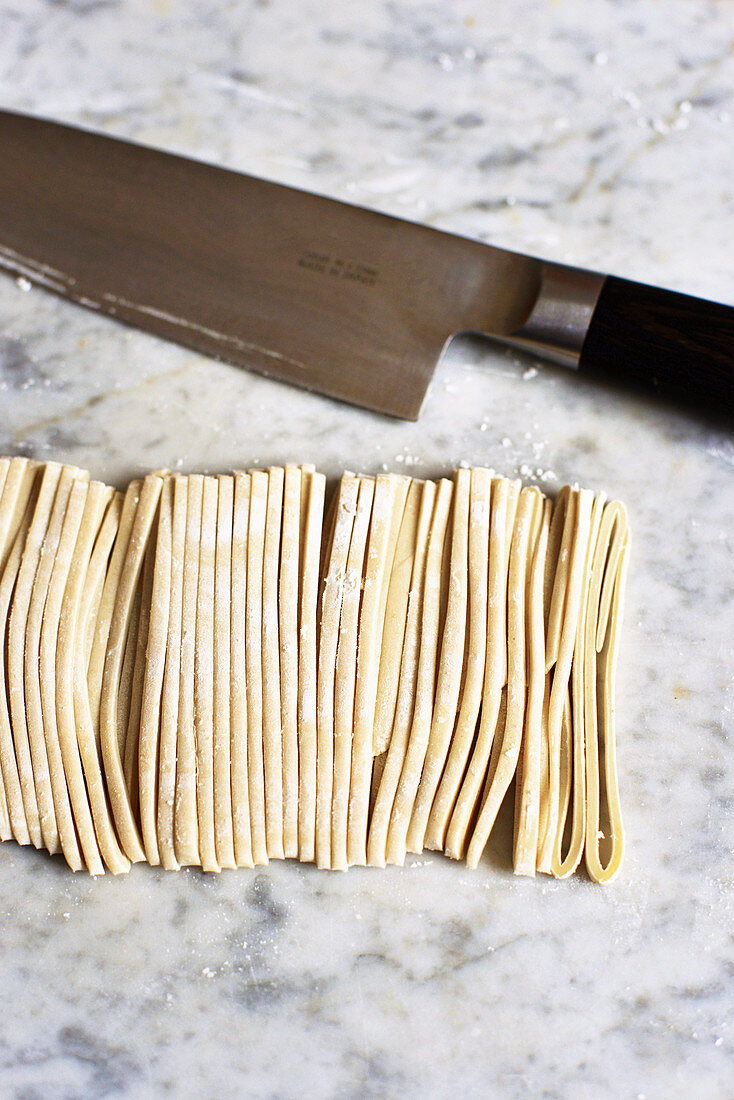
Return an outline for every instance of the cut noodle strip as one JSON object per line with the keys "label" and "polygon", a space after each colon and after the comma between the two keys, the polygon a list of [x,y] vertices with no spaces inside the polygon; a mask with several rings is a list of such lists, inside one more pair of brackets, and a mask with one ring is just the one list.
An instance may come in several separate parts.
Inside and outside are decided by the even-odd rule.
{"label": "cut noodle strip", "polygon": [[[615,737],[615,681],[618,638],[622,620],[622,606],[628,565],[629,535],[626,515],[622,505],[614,501],[605,509],[592,567],[590,602],[594,609],[601,583],[601,597],[597,626],[604,619],[605,632],[600,636],[593,614],[588,618],[586,657],[588,671],[586,703],[587,751],[587,822],[585,856],[587,869],[592,879],[600,883],[610,882],[621,869],[624,851],[624,839],[618,783]],[[600,835],[600,805],[602,788],[606,803],[609,833],[606,837]],[[605,583],[611,593],[607,603],[603,600]],[[601,847],[605,847],[606,860],[602,862]],[[592,660],[595,647],[598,651],[598,660]],[[591,676],[596,664],[596,677]]]}
{"label": "cut noodle strip", "polygon": [[283,491],[283,513],[278,590],[278,635],[279,639],[282,747],[283,849],[285,858],[298,857],[298,669],[299,656],[298,626],[300,547],[302,537],[301,524],[301,500],[302,472],[297,466],[290,464],[285,468]]}
{"label": "cut noodle strip", "polygon": [[544,594],[544,578],[551,514],[551,502],[545,499],[536,543],[528,592],[527,621],[528,643],[528,691],[523,742],[516,783],[513,859],[515,874],[535,875],[540,817],[542,773],[543,769],[543,713],[546,683],[545,663]]}
{"label": "cut noodle strip", "polygon": [[344,580],[342,605],[338,637],[334,701],[334,767],[331,812],[331,869],[346,870],[349,864],[347,849],[348,841],[347,832],[352,758],[358,643],[366,548],[374,497],[375,484],[372,478],[360,478],[355,516],[351,535]]}
{"label": "cut noodle strip", "polygon": [[[38,848],[41,844],[40,824],[38,820],[37,808],[30,824],[27,819],[21,779],[21,770],[16,755],[7,690],[6,655],[5,637],[7,632],[8,612],[21,561],[26,534],[30,523],[30,516],[24,509],[19,525],[14,528],[12,548],[6,557],[0,585],[0,687],[0,760],[9,819],[13,835],[20,845],[33,843]],[[35,800],[35,788],[25,783],[26,801]]]}
{"label": "cut noodle strip", "polygon": [[231,595],[234,498],[234,479],[230,476],[220,476],[218,480],[218,503],[216,527],[213,656],[213,770],[215,843],[217,861],[222,868],[236,868],[232,809],[231,726]]}
{"label": "cut noodle strip", "polygon": [[161,863],[165,869],[178,869],[174,831],[177,766],[177,752],[184,572],[188,503],[187,478],[177,476],[173,481],[170,587],[170,597],[161,703],[158,760],[158,785],[156,814],[157,826],[157,843]]}
{"label": "cut noodle strip", "polygon": [[283,754],[281,708],[279,619],[278,610],[278,587],[284,483],[284,470],[280,467],[271,467],[268,474],[267,502],[263,548],[262,611],[262,669],[263,703],[262,735],[265,794],[266,840],[268,858],[284,859],[283,836]]}
{"label": "cut noodle strip", "polygon": [[220,871],[216,848],[213,727],[214,719],[214,619],[216,553],[216,536],[219,486],[216,477],[207,476],[203,480],[201,532],[200,537],[195,639],[194,695],[194,724],[196,755],[196,795],[199,848],[202,868],[206,871]]}
{"label": "cut noodle strip", "polygon": [[159,764],[159,740],[161,729],[161,712],[172,583],[172,531],[174,480],[168,477],[162,486],[155,546],[149,629],[145,653],[145,666],[142,692],[138,749],[138,779],[141,831],[147,862],[157,866],[160,862],[156,822],[158,799],[157,779]]}
{"label": "cut noodle strip", "polygon": [[263,732],[263,664],[262,660],[264,551],[268,488],[268,473],[263,471],[252,471],[251,476],[247,563],[246,635],[247,751],[247,767],[253,864],[260,865],[268,863],[266,821]]}
{"label": "cut noodle strip", "polygon": [[322,588],[318,675],[318,729],[315,849],[317,866],[326,868],[331,867],[331,823],[334,777],[334,747],[335,679],[340,623],[349,549],[357,506],[359,479],[353,474],[345,473],[340,483],[333,523],[333,531],[328,548]]}
{"label": "cut noodle strip", "polygon": [[317,627],[320,555],[325,495],[325,477],[309,467],[302,467],[301,528],[303,533],[301,559],[299,600],[298,709],[299,792],[298,797],[298,858],[303,861],[312,861],[315,855],[316,802],[317,792],[317,739],[318,735],[317,698]]}
{"label": "cut noodle strip", "polygon": [[248,695],[246,687],[246,625],[248,558],[248,535],[251,487],[251,475],[239,472],[235,477],[231,573],[230,645],[230,745],[232,814],[236,866],[253,867],[253,852],[251,834],[248,769]]}

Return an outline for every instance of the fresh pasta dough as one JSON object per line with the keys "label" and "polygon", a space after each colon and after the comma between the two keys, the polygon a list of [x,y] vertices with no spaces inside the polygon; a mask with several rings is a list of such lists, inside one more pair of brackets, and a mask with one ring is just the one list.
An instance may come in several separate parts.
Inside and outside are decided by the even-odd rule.
{"label": "fresh pasta dough", "polygon": [[614,689],[630,538],[625,507],[589,490],[567,485],[553,499],[480,466],[437,481],[344,473],[325,510],[326,481],[311,465],[291,465],[218,476],[151,474],[119,493],[73,466],[0,458],[0,837],[62,853],[72,870],[126,872],[134,861],[215,871],[293,857],[333,869],[403,863],[407,853],[433,849],[477,867],[504,803],[514,798],[512,858],[516,874],[569,876],[584,859],[590,878],[608,883],[620,870],[624,847],[616,756]]}

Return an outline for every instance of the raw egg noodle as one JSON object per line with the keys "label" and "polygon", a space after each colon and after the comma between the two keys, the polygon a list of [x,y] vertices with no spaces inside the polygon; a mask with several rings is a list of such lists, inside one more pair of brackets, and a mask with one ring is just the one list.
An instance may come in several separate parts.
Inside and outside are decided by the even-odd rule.
{"label": "raw egg noodle", "polygon": [[615,680],[630,539],[624,506],[578,486],[565,486],[554,498],[483,468],[461,468],[452,479],[424,481],[400,475],[343,475],[326,507],[326,479],[310,465],[277,467],[218,476],[150,474],[120,493],[73,466],[3,457],[0,470],[0,838],[62,854],[72,870],[120,873],[139,861],[172,869],[192,864],[210,872],[293,857],[331,869],[404,863],[407,854],[433,849],[477,867],[510,798],[514,873],[568,877],[583,861],[592,880],[608,883],[621,869],[624,847],[616,756]]}

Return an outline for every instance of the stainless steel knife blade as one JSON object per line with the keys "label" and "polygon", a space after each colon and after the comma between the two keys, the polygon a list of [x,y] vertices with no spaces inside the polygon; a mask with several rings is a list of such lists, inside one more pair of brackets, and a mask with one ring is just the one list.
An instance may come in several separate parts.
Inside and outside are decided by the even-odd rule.
{"label": "stainless steel knife blade", "polygon": [[0,112],[0,265],[88,307],[225,360],[354,403],[405,418],[416,417],[446,339],[461,329],[512,333],[527,316],[538,294],[540,262],[361,208],[99,134],[9,112]]}
{"label": "stainless steel knife blade", "polygon": [[602,375],[610,374],[682,399],[733,408],[732,309],[523,255],[370,210],[111,137],[11,112],[0,110],[0,268],[24,276],[83,305],[218,358],[362,406],[404,418],[417,418],[437,361],[452,334],[478,331],[535,354]]}

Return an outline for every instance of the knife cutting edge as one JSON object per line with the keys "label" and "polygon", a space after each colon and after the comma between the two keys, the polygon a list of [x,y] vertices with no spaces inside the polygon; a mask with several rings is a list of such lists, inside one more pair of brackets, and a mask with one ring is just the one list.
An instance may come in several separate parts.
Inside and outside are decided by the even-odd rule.
{"label": "knife cutting edge", "polygon": [[734,307],[516,253],[370,210],[97,133],[7,111],[0,112],[0,268],[130,324],[228,362],[377,411],[413,420],[418,416],[436,364],[450,338],[460,332],[480,333],[587,374],[654,391],[677,402],[734,413]]}

